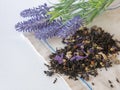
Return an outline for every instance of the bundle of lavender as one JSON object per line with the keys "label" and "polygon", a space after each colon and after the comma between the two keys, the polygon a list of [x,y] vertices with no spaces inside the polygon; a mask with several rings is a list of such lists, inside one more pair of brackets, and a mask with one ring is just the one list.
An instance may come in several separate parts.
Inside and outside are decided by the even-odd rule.
{"label": "bundle of lavender", "polygon": [[107,8],[114,0],[69,0],[62,0],[61,2],[50,7],[45,4],[32,9],[27,9],[21,12],[20,15],[25,18],[30,17],[28,18],[31,18],[26,21],[21,22],[17,23],[15,27],[17,31],[24,32],[33,32],[35,36],[39,39],[47,39],[52,37],[55,36],[63,38],[65,38],[69,36],[74,34],[84,23],[85,25],[92,21],[94,18],[102,12],[106,10]]}

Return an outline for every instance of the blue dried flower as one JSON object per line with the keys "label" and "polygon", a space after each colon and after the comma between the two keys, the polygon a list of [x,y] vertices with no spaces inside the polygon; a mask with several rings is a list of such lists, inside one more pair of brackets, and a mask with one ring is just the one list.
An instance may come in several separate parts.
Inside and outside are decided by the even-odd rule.
{"label": "blue dried flower", "polygon": [[94,51],[94,49],[90,48],[89,51],[91,53],[95,52]]}
{"label": "blue dried flower", "polygon": [[64,56],[63,52],[61,55],[56,55],[54,59],[55,60],[59,62],[57,63],[61,64],[63,61],[63,54]]}
{"label": "blue dried flower", "polygon": [[77,46],[81,47],[83,44],[84,43],[80,43],[75,46]]}
{"label": "blue dried flower", "polygon": [[64,38],[68,37],[69,36],[74,34],[82,25],[82,23],[83,23],[81,18],[79,17],[81,16],[77,16],[73,18],[65,23],[64,25],[59,31],[57,35],[58,36]]}
{"label": "blue dried flower", "polygon": [[77,60],[77,61],[80,60],[87,58],[89,56],[73,56],[70,60],[70,61]]}

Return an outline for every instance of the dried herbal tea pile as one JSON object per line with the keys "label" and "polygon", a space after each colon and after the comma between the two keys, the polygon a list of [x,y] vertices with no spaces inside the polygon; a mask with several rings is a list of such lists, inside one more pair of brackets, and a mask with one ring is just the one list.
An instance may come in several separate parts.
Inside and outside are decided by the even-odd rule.
{"label": "dried herbal tea pile", "polygon": [[50,64],[49,68],[52,72],[61,74],[65,74],[65,75],[69,76],[69,78],[77,79],[78,76],[82,76],[80,77],[83,78],[87,80],[89,80],[89,77],[90,75],[94,76],[98,75],[97,69],[100,68],[107,68],[112,66],[112,62],[111,58],[109,58],[110,55],[117,54],[120,50],[119,41],[113,39],[113,35],[109,35],[111,34],[106,32],[100,27],[94,26],[90,28],[84,27],[77,31],[74,35],[64,39],[63,40],[62,42],[67,45],[62,49],[56,50],[56,53],[52,53],[50,56]]}

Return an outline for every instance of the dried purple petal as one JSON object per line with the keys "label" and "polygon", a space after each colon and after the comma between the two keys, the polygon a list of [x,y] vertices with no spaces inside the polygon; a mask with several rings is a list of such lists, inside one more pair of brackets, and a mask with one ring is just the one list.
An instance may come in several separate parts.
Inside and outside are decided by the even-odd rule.
{"label": "dried purple petal", "polygon": [[89,56],[76,56],[76,60],[81,60],[87,58]]}
{"label": "dried purple petal", "polygon": [[91,48],[89,49],[90,53],[93,53],[94,51],[95,50]]}
{"label": "dried purple petal", "polygon": [[81,40],[82,38],[83,37],[79,37],[78,40]]}
{"label": "dried purple petal", "polygon": [[63,53],[60,55],[56,55],[54,59],[55,60],[59,62],[57,63],[61,64],[63,61]]}
{"label": "dried purple petal", "polygon": [[81,47],[83,44],[84,43],[81,43],[77,44],[77,46]]}
{"label": "dried purple petal", "polygon": [[87,58],[87,56],[73,56],[70,60],[70,61],[77,60],[77,61],[80,60]]}

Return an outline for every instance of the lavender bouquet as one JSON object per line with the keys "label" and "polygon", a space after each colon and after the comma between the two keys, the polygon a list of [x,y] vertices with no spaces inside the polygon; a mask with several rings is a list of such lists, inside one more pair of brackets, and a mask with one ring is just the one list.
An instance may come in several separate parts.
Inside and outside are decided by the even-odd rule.
{"label": "lavender bouquet", "polygon": [[33,32],[35,36],[39,39],[47,39],[52,37],[55,36],[63,38],[67,38],[66,37],[74,34],[79,28],[85,24],[85,25],[92,21],[96,15],[97,15],[106,10],[107,8],[114,0],[80,0],[62,0],[61,2],[50,7],[45,4],[32,9],[27,9],[21,12],[20,15],[24,18],[29,18],[27,21],[19,22],[15,27],[17,31],[26,32]]}

